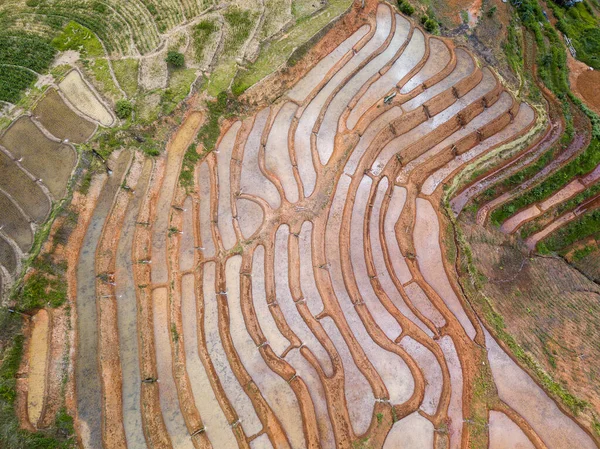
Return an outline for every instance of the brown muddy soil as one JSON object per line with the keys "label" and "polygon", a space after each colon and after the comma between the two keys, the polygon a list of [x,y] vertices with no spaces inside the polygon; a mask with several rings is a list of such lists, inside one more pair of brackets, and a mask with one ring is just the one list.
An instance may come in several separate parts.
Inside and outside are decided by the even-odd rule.
{"label": "brown muddy soil", "polygon": [[586,70],[577,76],[576,87],[586,103],[596,112],[600,114],[600,95],[598,94],[600,91],[600,72],[592,70]]}

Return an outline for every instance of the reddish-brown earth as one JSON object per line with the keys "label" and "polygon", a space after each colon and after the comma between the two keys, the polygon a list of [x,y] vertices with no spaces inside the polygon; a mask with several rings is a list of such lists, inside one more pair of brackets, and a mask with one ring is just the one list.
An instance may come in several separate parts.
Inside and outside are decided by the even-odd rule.
{"label": "reddish-brown earth", "polygon": [[585,70],[577,78],[576,85],[577,89],[580,93],[586,103],[596,112],[600,113],[600,72],[593,70]]}

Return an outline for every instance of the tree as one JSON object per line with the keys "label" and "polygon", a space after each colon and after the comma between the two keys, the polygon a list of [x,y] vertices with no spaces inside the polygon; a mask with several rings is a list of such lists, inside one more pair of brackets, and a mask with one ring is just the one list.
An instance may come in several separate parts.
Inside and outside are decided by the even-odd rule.
{"label": "tree", "polygon": [[185,63],[185,59],[183,54],[179,52],[172,50],[170,50],[167,55],[166,61],[171,67],[176,68],[180,68],[184,67]]}
{"label": "tree", "polygon": [[429,18],[425,21],[424,26],[425,30],[431,33],[433,33],[437,32],[438,28],[438,23],[434,20],[430,18]]}
{"label": "tree", "polygon": [[414,7],[410,4],[404,0],[398,0],[398,5],[401,12],[406,15],[411,16],[415,11]]}
{"label": "tree", "polygon": [[130,118],[133,111],[133,107],[131,103],[128,101],[124,99],[117,101],[115,111],[118,118],[122,119],[126,119]]}

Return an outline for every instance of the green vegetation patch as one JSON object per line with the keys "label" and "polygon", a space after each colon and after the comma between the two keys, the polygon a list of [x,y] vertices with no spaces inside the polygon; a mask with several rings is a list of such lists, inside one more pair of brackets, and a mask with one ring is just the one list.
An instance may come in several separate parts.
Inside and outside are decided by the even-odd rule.
{"label": "green vegetation patch", "polygon": [[[310,20],[298,20],[294,26],[290,29],[285,38],[272,42],[269,46],[264,48],[255,62],[250,65],[246,71],[240,72],[234,81],[232,88],[234,94],[239,95],[279,67],[286,63],[296,49],[307,42],[314,36],[326,27],[326,25],[339,16],[351,6],[353,2],[352,0],[330,0],[327,7],[316,14],[310,17]],[[293,7],[293,12],[298,9]]]}
{"label": "green vegetation patch", "polygon": [[172,68],[176,69],[180,68],[183,68],[185,65],[185,58],[183,54],[177,51],[173,50],[169,50],[167,54],[167,56],[165,60],[171,69]]}
{"label": "green vegetation patch", "polygon": [[179,103],[186,98],[190,91],[192,85],[196,79],[196,73],[195,69],[180,69],[178,70],[173,70],[170,74],[168,87],[163,93],[161,97],[161,108],[163,114],[167,115],[174,111]]}
{"label": "green vegetation patch", "polygon": [[221,56],[218,64],[210,78],[208,85],[208,90],[209,94],[216,97],[219,93],[228,89],[231,82],[237,71],[237,64],[235,59],[238,55],[241,48],[249,37],[258,15],[247,10],[243,10],[237,7],[231,7],[223,15],[227,28],[223,47],[224,51]]}
{"label": "green vegetation patch", "polygon": [[11,103],[16,103],[20,100],[22,92],[33,84],[37,80],[37,76],[33,73],[20,67],[16,67],[0,65],[0,100]]}
{"label": "green vegetation patch", "polygon": [[231,7],[223,15],[225,22],[230,26],[230,31],[225,42],[225,54],[233,55],[242,46],[249,36],[253,26],[255,17],[250,11],[240,9],[236,7]]}
{"label": "green vegetation patch", "polygon": [[56,51],[52,46],[49,41],[35,34],[20,33],[16,34],[2,33],[0,36],[0,65],[5,64],[13,65],[28,68],[38,73],[42,73],[46,71],[54,58]]}
{"label": "green vegetation patch", "polygon": [[480,194],[477,200],[477,205],[491,201],[502,193],[515,187],[530,179],[552,161],[555,156],[556,148],[554,146],[540,155],[536,161],[503,180],[490,187]]}
{"label": "green vegetation patch", "polygon": [[301,0],[292,0],[291,10],[293,16],[295,20],[302,20],[307,18],[314,14],[318,11],[323,8],[324,4],[322,2]]}
{"label": "green vegetation patch", "polygon": [[578,241],[595,234],[600,228],[600,209],[596,209],[581,216],[553,233],[544,240],[538,244],[537,249],[540,253],[546,253],[558,251]]}
{"label": "green vegetation patch", "polygon": [[136,94],[138,87],[138,78],[139,60],[128,58],[116,60],[112,60],[113,69],[116,78],[121,87],[130,98]]}
{"label": "green vegetation patch", "polygon": [[61,51],[73,50],[80,52],[82,57],[98,57],[104,55],[104,50],[101,43],[93,32],[87,28],[73,21],[70,21],[61,33],[53,39],[52,43],[55,48]]}
{"label": "green vegetation patch", "polygon": [[118,118],[125,120],[130,118],[133,111],[133,105],[128,101],[123,99],[116,102],[115,112]]}
{"label": "green vegetation patch", "polygon": [[110,70],[109,61],[105,58],[96,58],[98,59],[84,60],[83,63],[86,74],[91,75],[89,77],[93,84],[99,91],[113,100],[113,101],[122,96],[122,94],[115,83]]}
{"label": "green vegetation patch", "polygon": [[47,429],[33,433],[22,429],[15,413],[16,385],[17,374],[24,352],[24,338],[20,331],[22,319],[19,315],[10,312],[3,307],[0,311],[0,339],[2,343],[8,343],[0,353],[0,370],[0,447],[8,449],[66,449],[75,447],[73,420],[63,407],[59,412],[54,425]]}
{"label": "green vegetation patch", "polygon": [[[221,92],[217,97],[216,101],[207,103],[206,108],[206,119],[197,136],[197,141],[191,144],[185,153],[182,168],[180,174],[180,182],[183,187],[190,188],[194,182],[193,176],[196,163],[207,154],[214,149],[220,134],[220,120],[236,115],[239,109],[239,105],[235,98],[229,97],[226,92]],[[202,143],[204,154],[199,154],[196,150],[197,142]]]}
{"label": "green vegetation patch", "polygon": [[600,23],[592,8],[587,1],[580,2],[570,7],[564,7],[550,0],[548,3],[558,21],[556,25],[559,30],[570,38],[576,51],[577,58],[595,69],[600,69]]}
{"label": "green vegetation patch", "polygon": [[22,310],[29,310],[41,308],[49,305],[52,307],[58,307],[66,301],[67,297],[67,284],[65,276],[67,267],[66,261],[58,264],[54,263],[50,254],[44,254],[37,257],[31,265],[34,270],[33,274],[27,277],[18,296],[19,300],[18,307]]}
{"label": "green vegetation patch", "polygon": [[218,25],[212,20],[202,20],[192,28],[192,33],[194,54],[196,61],[200,62],[204,60],[206,45],[210,41],[213,34],[218,31]]}
{"label": "green vegetation patch", "polygon": [[0,37],[0,100],[12,103],[16,103],[20,100],[22,92],[31,86],[37,79],[36,73],[45,73],[55,56],[56,52],[49,41],[35,34],[6,32],[1,32]]}
{"label": "green vegetation patch", "polygon": [[593,170],[600,162],[600,140],[594,138],[584,152],[567,164],[548,177],[542,182],[515,199],[506,203],[501,207],[493,211],[491,215],[491,221],[497,226],[520,210],[530,205],[548,198],[557,191],[569,183],[573,178],[584,175]]}
{"label": "green vegetation patch", "polygon": [[[600,193],[600,183],[596,183],[592,187],[587,188],[577,195],[569,200],[562,202],[558,206],[542,216],[543,218],[559,216],[573,209],[587,200]],[[526,238],[531,235],[539,231],[542,227],[537,219],[535,221],[525,224],[520,233],[522,238]]]}

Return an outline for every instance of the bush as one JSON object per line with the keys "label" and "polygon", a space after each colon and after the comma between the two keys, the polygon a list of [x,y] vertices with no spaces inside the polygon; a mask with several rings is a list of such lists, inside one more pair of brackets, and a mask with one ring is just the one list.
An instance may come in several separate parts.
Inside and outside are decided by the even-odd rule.
{"label": "bush", "polygon": [[170,50],[167,55],[166,61],[168,65],[174,68],[180,68],[184,67],[185,63],[185,59],[183,54],[179,52],[172,50]]}
{"label": "bush", "polygon": [[398,0],[398,6],[401,12],[406,15],[410,16],[415,12],[415,8],[410,4],[407,2],[403,0]]}
{"label": "bush", "polygon": [[490,18],[493,17],[497,9],[497,7],[496,6],[492,6],[487,12],[487,16]]}
{"label": "bush", "polygon": [[118,118],[122,119],[126,119],[130,118],[133,111],[133,107],[131,103],[127,100],[123,99],[118,101],[117,100],[115,111]]}
{"label": "bush", "polygon": [[438,23],[434,20],[429,18],[425,21],[424,26],[425,30],[430,33],[436,33],[438,30]]}

